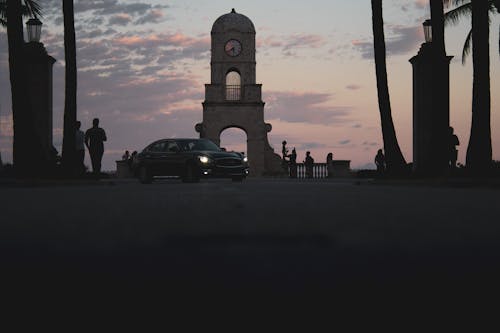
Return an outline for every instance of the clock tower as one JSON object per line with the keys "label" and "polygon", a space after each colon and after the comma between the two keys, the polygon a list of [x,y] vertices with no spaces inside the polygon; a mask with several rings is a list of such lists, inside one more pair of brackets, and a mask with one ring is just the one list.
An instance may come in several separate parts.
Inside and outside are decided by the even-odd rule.
{"label": "clock tower", "polygon": [[264,103],[261,96],[261,84],[256,84],[256,55],[255,28],[251,20],[233,9],[230,13],[223,15],[217,19],[213,25],[211,33],[211,83],[205,85],[205,99],[203,103],[203,122],[196,125],[196,131],[200,133],[200,137],[207,138],[220,145],[220,135],[226,128],[241,128],[247,134],[247,152],[250,165],[250,176],[257,176],[283,173],[280,156],[274,153],[268,142],[267,133],[271,131],[272,126],[264,121]]}

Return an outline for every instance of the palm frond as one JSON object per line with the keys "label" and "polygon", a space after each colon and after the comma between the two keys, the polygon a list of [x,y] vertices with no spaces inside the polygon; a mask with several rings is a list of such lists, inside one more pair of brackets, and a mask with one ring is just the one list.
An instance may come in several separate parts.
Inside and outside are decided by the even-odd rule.
{"label": "palm frond", "polygon": [[42,12],[41,6],[38,1],[32,0],[24,0],[25,8],[30,16],[37,18],[39,17],[43,17]]}
{"label": "palm frond", "polygon": [[455,25],[459,23],[460,19],[467,16],[471,16],[472,14],[472,7],[470,3],[467,3],[453,9],[444,14],[445,25],[447,26],[451,24]]}
{"label": "palm frond", "polygon": [[471,0],[451,0],[455,6],[459,6],[467,3],[471,3]]}
{"label": "palm frond", "polygon": [[[24,2],[22,5],[22,13],[23,17],[34,18],[43,17],[42,9],[39,1],[35,0],[24,0]],[[7,11],[7,0],[0,0],[0,26],[7,26],[7,19],[6,15]]]}
{"label": "palm frond", "polygon": [[[0,0],[0,20],[6,24],[6,0]],[[4,23],[1,24],[4,25]]]}
{"label": "palm frond", "polygon": [[462,52],[462,64],[465,65],[467,57],[469,56],[471,51],[472,35],[472,29],[471,29],[468,34],[465,41]]}

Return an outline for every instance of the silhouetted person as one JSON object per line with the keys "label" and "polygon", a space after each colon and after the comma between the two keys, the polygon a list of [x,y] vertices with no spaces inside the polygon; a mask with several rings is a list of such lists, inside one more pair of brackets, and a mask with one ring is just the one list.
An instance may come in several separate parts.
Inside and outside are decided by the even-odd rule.
{"label": "silhouetted person", "polygon": [[379,149],[376,156],[375,157],[374,161],[377,168],[377,173],[380,175],[384,174],[386,169],[386,164],[385,157],[383,153],[382,149]]}
{"label": "silhouetted person", "polygon": [[283,141],[282,144],[282,159],[285,160],[286,160],[287,157],[289,157],[288,153],[288,149],[286,147],[287,141]]}
{"label": "silhouetted person", "polygon": [[304,162],[304,163],[306,170],[306,178],[313,178],[313,172],[314,160],[310,155],[310,151],[308,151],[306,152],[306,156]]}
{"label": "silhouetted person", "polygon": [[85,172],[84,160],[85,156],[85,133],[80,129],[81,127],[81,122],[77,120],[76,125],[75,139],[76,151],[76,160],[75,165],[77,173],[82,174]]}
{"label": "silhouetted person", "polygon": [[286,171],[288,171],[289,162],[290,161],[286,159],[290,156],[288,154],[288,150],[286,147],[287,142],[285,141],[283,141],[282,144],[282,168]]}
{"label": "silhouetted person", "polygon": [[327,154],[326,161],[328,176],[328,177],[332,177],[333,175],[333,155],[331,152]]}
{"label": "silhouetted person", "polygon": [[456,134],[454,134],[454,129],[450,125],[449,130],[449,166],[452,168],[456,168],[457,163],[458,151],[455,147],[459,145],[459,140]]}
{"label": "silhouetted person", "polygon": [[137,162],[137,151],[133,151],[131,155],[130,154],[129,165],[132,169]]}
{"label": "silhouetted person", "polygon": [[128,150],[126,150],[124,154],[123,156],[122,154],[122,160],[127,161],[130,159],[130,154]]}
{"label": "silhouetted person", "polygon": [[289,166],[290,164],[290,178],[297,178],[297,168],[296,157],[297,159],[296,149],[294,148],[293,147],[292,152],[290,155]]}
{"label": "silhouetted person", "polygon": [[87,130],[85,134],[85,143],[89,151],[92,163],[93,173],[100,176],[101,170],[101,163],[104,151],[104,143],[107,139],[105,132],[102,128],[99,127],[99,119],[95,118],[93,121],[93,127]]}

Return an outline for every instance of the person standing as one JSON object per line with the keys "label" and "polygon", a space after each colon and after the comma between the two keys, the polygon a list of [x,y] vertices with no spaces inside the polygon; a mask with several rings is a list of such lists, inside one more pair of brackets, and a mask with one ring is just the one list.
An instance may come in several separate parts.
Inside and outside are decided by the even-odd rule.
{"label": "person standing", "polygon": [[93,122],[93,127],[87,130],[85,134],[85,144],[88,148],[91,159],[93,171],[93,174],[100,175],[101,171],[101,164],[102,158],[104,151],[104,143],[107,139],[104,129],[99,127],[99,119],[94,117]]}
{"label": "person standing", "polygon": [[306,178],[313,178],[313,173],[314,159],[311,157],[310,152],[311,151],[307,151],[304,163],[306,170]]}
{"label": "person standing", "polygon": [[289,160],[286,159],[289,158],[288,152],[288,148],[286,146],[287,142],[284,140],[282,143],[282,160],[281,164],[284,171],[288,173],[289,171]]}
{"label": "person standing", "polygon": [[286,157],[287,158],[289,157],[288,152],[288,148],[286,147],[287,141],[283,141],[282,144],[282,157],[283,161],[286,161]]}
{"label": "person standing", "polygon": [[458,151],[456,147],[457,146],[459,145],[459,141],[458,137],[454,132],[454,128],[450,126],[449,129],[449,154],[448,163],[451,168],[454,169],[456,168],[458,155]]}
{"label": "person standing", "polygon": [[297,168],[296,157],[297,159],[296,149],[294,148],[293,147],[289,162],[290,166],[290,170],[289,172],[290,178],[297,178]]}
{"label": "person standing", "polygon": [[382,149],[379,149],[376,156],[375,157],[374,161],[376,165],[377,169],[377,173],[380,175],[384,174],[386,167],[385,157],[382,151]]}
{"label": "person standing", "polygon": [[328,177],[329,178],[333,177],[333,153],[329,152],[327,155],[326,160],[327,171]]}
{"label": "person standing", "polygon": [[85,171],[84,161],[85,153],[85,133],[80,129],[81,127],[81,122],[77,120],[76,125],[75,139],[76,151],[76,158],[75,167],[78,174],[83,174]]}

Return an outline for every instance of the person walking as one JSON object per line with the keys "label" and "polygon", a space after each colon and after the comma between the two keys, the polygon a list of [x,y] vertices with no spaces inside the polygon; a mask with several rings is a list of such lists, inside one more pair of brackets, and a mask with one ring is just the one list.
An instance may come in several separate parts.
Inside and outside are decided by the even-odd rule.
{"label": "person walking", "polygon": [[104,129],[99,127],[99,119],[94,117],[93,122],[93,127],[87,130],[85,134],[85,144],[88,148],[91,159],[93,172],[95,175],[99,176],[101,172],[101,163],[104,152],[104,143],[107,139]]}
{"label": "person walking", "polygon": [[76,159],[75,166],[77,174],[82,175],[84,174],[85,170],[84,162],[85,154],[85,133],[80,129],[81,127],[81,122],[77,120],[76,125],[75,137],[76,153]]}

